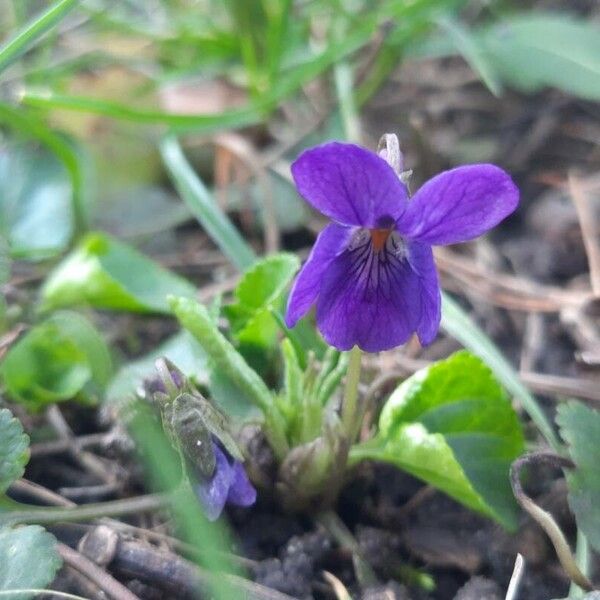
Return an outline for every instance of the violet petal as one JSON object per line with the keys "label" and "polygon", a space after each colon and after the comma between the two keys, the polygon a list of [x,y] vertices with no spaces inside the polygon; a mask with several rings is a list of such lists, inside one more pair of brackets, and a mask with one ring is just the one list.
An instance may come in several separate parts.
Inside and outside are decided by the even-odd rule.
{"label": "violet petal", "polygon": [[233,465],[233,477],[227,498],[227,502],[239,506],[251,506],[256,500],[257,492],[250,482],[243,465],[239,461],[235,461]]}
{"label": "violet petal", "polygon": [[364,148],[351,144],[332,142],[304,151],[292,165],[291,170],[298,191],[311,205],[325,215],[342,224],[374,228],[387,226],[401,216],[407,205],[408,192],[391,166],[376,154]]}
{"label": "violet petal", "polygon": [[441,293],[437,271],[434,260],[431,246],[417,242],[410,242],[411,252],[411,267],[419,279],[420,289],[420,307],[419,311],[420,317],[416,330],[420,343],[425,346],[431,343],[437,335],[441,319]]}
{"label": "violet petal", "polygon": [[198,483],[196,490],[197,495],[203,506],[207,517],[209,521],[214,521],[219,517],[226,503],[230,488],[235,477],[234,468],[230,463],[226,455],[221,449],[218,444],[213,444],[216,460],[216,464],[215,469],[211,478]]}
{"label": "violet petal", "polygon": [[418,329],[425,340],[429,341],[439,322],[436,294],[437,279],[430,248],[422,244],[400,241],[400,250],[374,252],[369,238],[365,243],[347,250],[333,261],[325,274],[317,302],[317,324],[326,341],[340,350],[348,350],[355,345],[368,352],[375,352],[389,349],[404,343]]}
{"label": "violet petal", "polygon": [[416,193],[408,205],[407,209],[397,222],[397,228],[404,235],[412,239],[432,245],[444,245],[468,241],[486,232],[514,211],[518,205],[519,191],[508,174],[497,166],[489,164],[474,164],[460,167],[443,172],[426,182]]}
{"label": "violet petal", "polygon": [[347,245],[351,232],[350,228],[331,223],[320,233],[306,262],[297,276],[290,293],[286,314],[286,323],[289,328],[294,327],[297,322],[310,308],[316,300],[321,285],[323,274],[332,261]]}

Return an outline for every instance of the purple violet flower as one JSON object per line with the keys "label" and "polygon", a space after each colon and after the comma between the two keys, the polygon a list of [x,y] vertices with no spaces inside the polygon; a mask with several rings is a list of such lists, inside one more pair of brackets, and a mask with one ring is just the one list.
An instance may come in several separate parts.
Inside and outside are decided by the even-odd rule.
{"label": "purple violet flower", "polygon": [[257,492],[250,482],[241,462],[232,458],[226,450],[213,440],[213,447],[216,459],[216,465],[211,478],[201,478],[196,488],[196,493],[204,508],[207,518],[211,521],[216,520],[220,515],[226,503],[241,506],[249,506],[255,503]]}
{"label": "purple violet flower", "polygon": [[327,342],[340,350],[349,350],[355,345],[368,352],[383,351],[405,343],[415,331],[422,345],[430,344],[438,333],[441,316],[441,293],[431,245],[445,245],[468,241],[488,231],[516,209],[519,198],[518,189],[505,171],[492,164],[476,164],[458,167],[441,173],[429,180],[410,199],[408,189],[392,166],[380,156],[364,148],[351,144],[332,142],[304,151],[291,167],[297,189],[306,201],[333,221],[319,235],[308,259],[295,280],[287,305],[286,324],[292,328],[315,302],[317,326]]}

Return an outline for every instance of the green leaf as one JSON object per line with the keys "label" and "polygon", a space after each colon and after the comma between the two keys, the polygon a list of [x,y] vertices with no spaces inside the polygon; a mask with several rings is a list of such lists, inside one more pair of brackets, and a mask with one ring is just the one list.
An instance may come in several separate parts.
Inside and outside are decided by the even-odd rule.
{"label": "green leaf", "polygon": [[557,421],[561,435],[568,445],[570,455],[576,466],[576,470],[566,472],[569,492],[568,497],[570,506],[576,518],[578,526],[588,539],[596,551],[600,551],[600,470],[598,466],[600,462],[600,412],[575,401],[571,401],[558,407]]}
{"label": "green leaf", "polygon": [[80,394],[82,400],[95,400],[109,381],[112,367],[109,352],[103,339],[91,324],[83,316],[70,312],[60,312],[33,328],[15,344],[11,347],[0,369],[7,390],[13,399],[23,403],[33,410],[39,409],[45,405],[74,398]]}
{"label": "green leaf", "polygon": [[0,230],[8,241],[11,256],[32,259],[44,259],[55,255],[65,250],[69,243],[73,232],[73,220],[71,203],[72,187],[67,171],[55,156],[46,151],[35,151],[22,145],[11,145],[7,151],[0,154]]}
{"label": "green leaf", "polygon": [[233,329],[235,337],[240,343],[259,346],[271,346],[275,340],[279,327],[271,313],[272,309],[279,308],[284,292],[292,280],[300,265],[299,260],[295,255],[281,253],[261,259],[246,271],[234,292],[235,302],[223,309],[229,319]]}
{"label": "green leaf", "polygon": [[[70,177],[72,190],[71,198],[72,206],[72,216],[76,230],[81,234],[87,227],[87,207],[86,203],[87,189],[84,174],[84,166],[81,152],[78,152],[72,141],[51,130],[45,122],[21,107],[18,109],[8,104],[0,102],[0,123],[20,134],[39,142],[61,162]],[[47,231],[42,231],[41,234],[48,235]]]}
{"label": "green leaf", "polygon": [[529,12],[515,15],[500,22],[485,30],[480,38],[496,71],[505,82],[522,91],[531,92],[550,86],[589,100],[600,100],[600,27],[590,21],[563,13]]}
{"label": "green leaf", "polygon": [[38,17],[33,20],[14,35],[9,38],[0,48],[0,72],[2,71],[36,42],[50,29],[64,18],[69,11],[80,1],[78,0],[60,0],[51,6]]}
{"label": "green leaf", "polygon": [[240,390],[256,406],[262,411],[265,422],[264,427],[265,433],[277,457],[282,460],[288,450],[288,445],[285,435],[285,425],[282,415],[275,404],[273,396],[263,380],[248,364],[243,357],[221,333],[212,319],[206,307],[191,299],[185,298],[170,297],[170,302],[173,312],[183,328],[187,329],[201,345],[213,363],[214,371],[227,379],[228,385],[232,384]]}
{"label": "green leaf", "polygon": [[265,383],[255,371],[246,363],[244,359],[218,329],[205,307],[192,299],[180,297],[170,297],[170,304],[173,312],[179,321],[182,327],[189,331],[201,345],[218,370],[224,374],[236,385],[246,392],[249,398],[264,412],[268,412],[273,405],[273,398]]}
{"label": "green leaf", "polygon": [[23,475],[25,466],[29,459],[29,437],[24,433],[23,428],[19,420],[14,417],[8,409],[0,409],[0,493],[4,493],[12,483]]}
{"label": "green leaf", "polygon": [[[62,560],[56,548],[56,539],[40,526],[33,525],[15,528],[4,527],[0,529],[0,590],[4,592],[22,589],[44,589],[51,583],[62,564]],[[16,600],[33,598],[35,594],[20,594],[10,596]]]}
{"label": "green leaf", "polygon": [[357,456],[390,462],[435,486],[469,507],[494,518],[510,529],[517,526],[517,508],[509,483],[509,469],[512,462],[523,450],[523,436],[519,422],[507,396],[487,366],[478,357],[461,350],[450,357],[416,373],[400,385],[386,403],[380,417],[378,434],[374,439],[352,449]]}
{"label": "green leaf", "polygon": [[442,316],[441,327],[464,346],[483,359],[506,389],[520,401],[522,406],[551,447],[560,452],[562,445],[546,415],[533,396],[521,381],[518,374],[491,340],[452,298],[442,293]]}
{"label": "green leaf", "polygon": [[131,247],[103,233],[92,233],[85,237],[79,245],[48,277],[42,289],[42,310],[51,310],[62,307],[86,304],[99,308],[137,312],[153,312],[166,313],[170,312],[166,298],[168,294],[176,294],[184,296],[195,296],[196,290],[191,283],[161,267]]}

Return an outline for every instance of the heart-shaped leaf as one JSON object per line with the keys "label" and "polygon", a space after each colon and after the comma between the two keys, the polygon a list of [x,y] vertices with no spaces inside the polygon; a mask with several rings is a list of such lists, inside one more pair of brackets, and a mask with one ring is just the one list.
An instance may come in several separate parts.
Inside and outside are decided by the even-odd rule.
{"label": "heart-shaped leaf", "polygon": [[15,344],[11,348],[1,366],[0,371],[7,389],[12,398],[25,404],[34,410],[51,403],[70,399],[85,391],[81,399],[96,400],[108,382],[111,374],[111,361],[108,349],[103,339],[89,321],[79,314],[67,311],[55,314],[32,329]]}
{"label": "heart-shaped leaf", "polygon": [[375,438],[352,449],[352,461],[368,458],[389,462],[430,483],[471,508],[494,518],[510,529],[516,525],[517,507],[510,488],[508,475],[511,462],[523,451],[523,435],[519,422],[506,394],[489,369],[479,358],[465,351],[461,351],[416,373],[400,385],[388,400],[380,416],[379,431]]}
{"label": "heart-shaped leaf", "polygon": [[48,278],[42,290],[42,309],[48,310],[75,305],[87,304],[93,307],[138,312],[153,312],[166,313],[170,312],[166,297],[170,294],[193,297],[197,291],[191,283],[161,267],[131,247],[103,233],[88,234],[80,244],[55,270]]}

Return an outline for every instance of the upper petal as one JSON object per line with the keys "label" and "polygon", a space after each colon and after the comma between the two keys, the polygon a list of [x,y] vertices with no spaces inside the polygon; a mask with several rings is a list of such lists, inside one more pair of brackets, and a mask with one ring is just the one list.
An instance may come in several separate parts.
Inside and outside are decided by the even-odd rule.
{"label": "upper petal", "polygon": [[386,245],[387,252],[374,252],[370,240],[364,246],[347,250],[333,261],[325,276],[317,304],[317,324],[326,341],[340,350],[347,350],[356,345],[365,351],[374,352],[390,349],[406,342],[415,331],[426,344],[433,339],[439,325],[439,291],[430,247],[423,244],[403,241],[397,253],[393,253],[389,241]]}
{"label": "upper petal", "polygon": [[320,233],[305,264],[297,276],[289,296],[286,314],[286,323],[289,328],[294,327],[297,322],[310,308],[317,298],[324,273],[331,262],[347,245],[352,229],[336,224],[330,224]]}
{"label": "upper petal", "polygon": [[332,142],[304,151],[291,167],[292,173],[298,192],[313,206],[323,214],[343,224],[373,228],[381,225],[389,220],[396,220],[404,212],[408,196],[407,191],[390,165],[375,153],[353,144]]}
{"label": "upper petal", "polygon": [[409,203],[406,211],[397,222],[397,229],[409,238],[433,245],[453,244],[470,240],[484,233],[496,225],[516,209],[519,199],[519,191],[508,174],[497,166],[489,164],[478,164],[459,167],[443,172],[426,182],[416,193]]}

